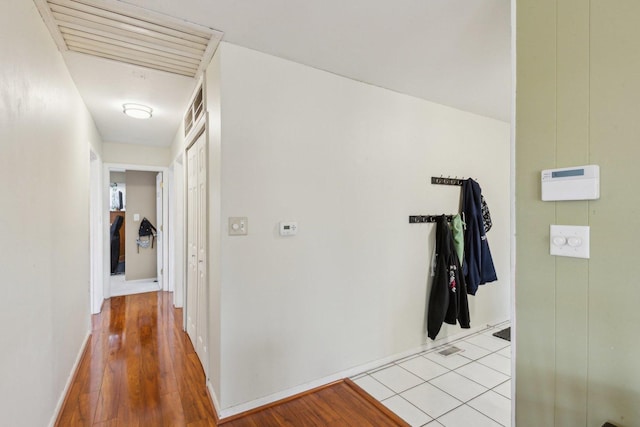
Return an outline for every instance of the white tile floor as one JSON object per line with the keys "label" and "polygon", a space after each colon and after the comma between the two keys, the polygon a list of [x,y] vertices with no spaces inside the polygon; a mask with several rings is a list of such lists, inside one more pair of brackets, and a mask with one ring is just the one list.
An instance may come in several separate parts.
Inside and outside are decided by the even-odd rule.
{"label": "white tile floor", "polygon": [[[491,335],[509,326],[508,321],[456,341],[353,377],[354,382],[402,418],[412,426],[445,427],[498,427],[502,426],[511,427],[511,352],[510,342]],[[462,350],[446,357],[438,353],[449,346],[454,346]]]}

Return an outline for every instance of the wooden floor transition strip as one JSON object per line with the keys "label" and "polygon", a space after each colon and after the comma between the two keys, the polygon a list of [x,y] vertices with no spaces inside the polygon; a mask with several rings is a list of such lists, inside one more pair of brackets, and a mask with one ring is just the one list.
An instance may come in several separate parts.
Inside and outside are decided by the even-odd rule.
{"label": "wooden floor transition strip", "polygon": [[385,427],[398,426],[405,427],[409,425],[382,404],[368,394],[349,379],[344,379],[282,400],[256,409],[221,420],[219,425],[226,427],[275,427],[279,426],[312,427],[328,426],[335,427],[349,426],[366,427],[376,426]]}

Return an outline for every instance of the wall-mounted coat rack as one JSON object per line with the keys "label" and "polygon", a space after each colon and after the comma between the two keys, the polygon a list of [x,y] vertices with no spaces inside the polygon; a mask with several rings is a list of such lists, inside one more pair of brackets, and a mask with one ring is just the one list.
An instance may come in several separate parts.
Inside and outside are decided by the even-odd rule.
{"label": "wall-mounted coat rack", "polygon": [[447,178],[440,176],[442,177],[431,177],[431,184],[443,185],[447,185],[462,186],[465,179],[452,178],[448,177]]}
{"label": "wall-mounted coat rack", "polygon": [[[459,179],[459,178],[444,177],[440,176],[441,177],[431,177],[431,184],[441,185],[462,186],[465,179],[463,178]],[[439,215],[414,215],[409,217],[409,223],[434,223]],[[452,221],[453,215],[445,215],[448,222]]]}
{"label": "wall-mounted coat rack", "polygon": [[[441,216],[439,215],[417,215],[413,216],[409,216],[409,223],[432,223],[436,222],[437,217]],[[452,220],[453,216],[454,215],[446,215],[446,220],[450,222]]]}

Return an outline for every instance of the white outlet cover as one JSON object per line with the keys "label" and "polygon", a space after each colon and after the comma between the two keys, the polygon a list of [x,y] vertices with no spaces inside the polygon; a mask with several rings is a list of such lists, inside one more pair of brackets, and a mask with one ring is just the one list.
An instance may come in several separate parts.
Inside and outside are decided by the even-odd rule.
{"label": "white outlet cover", "polygon": [[590,226],[550,225],[550,255],[581,258],[590,259]]}

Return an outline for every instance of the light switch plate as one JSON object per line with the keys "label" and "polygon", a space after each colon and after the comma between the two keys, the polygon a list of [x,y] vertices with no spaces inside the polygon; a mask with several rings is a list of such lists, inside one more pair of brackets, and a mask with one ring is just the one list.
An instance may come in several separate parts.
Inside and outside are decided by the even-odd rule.
{"label": "light switch plate", "polygon": [[229,230],[228,232],[230,236],[239,235],[248,235],[248,217],[229,217]]}
{"label": "light switch plate", "polygon": [[590,226],[550,225],[550,254],[560,256],[583,258],[590,258],[590,244],[589,240],[590,230]]}

